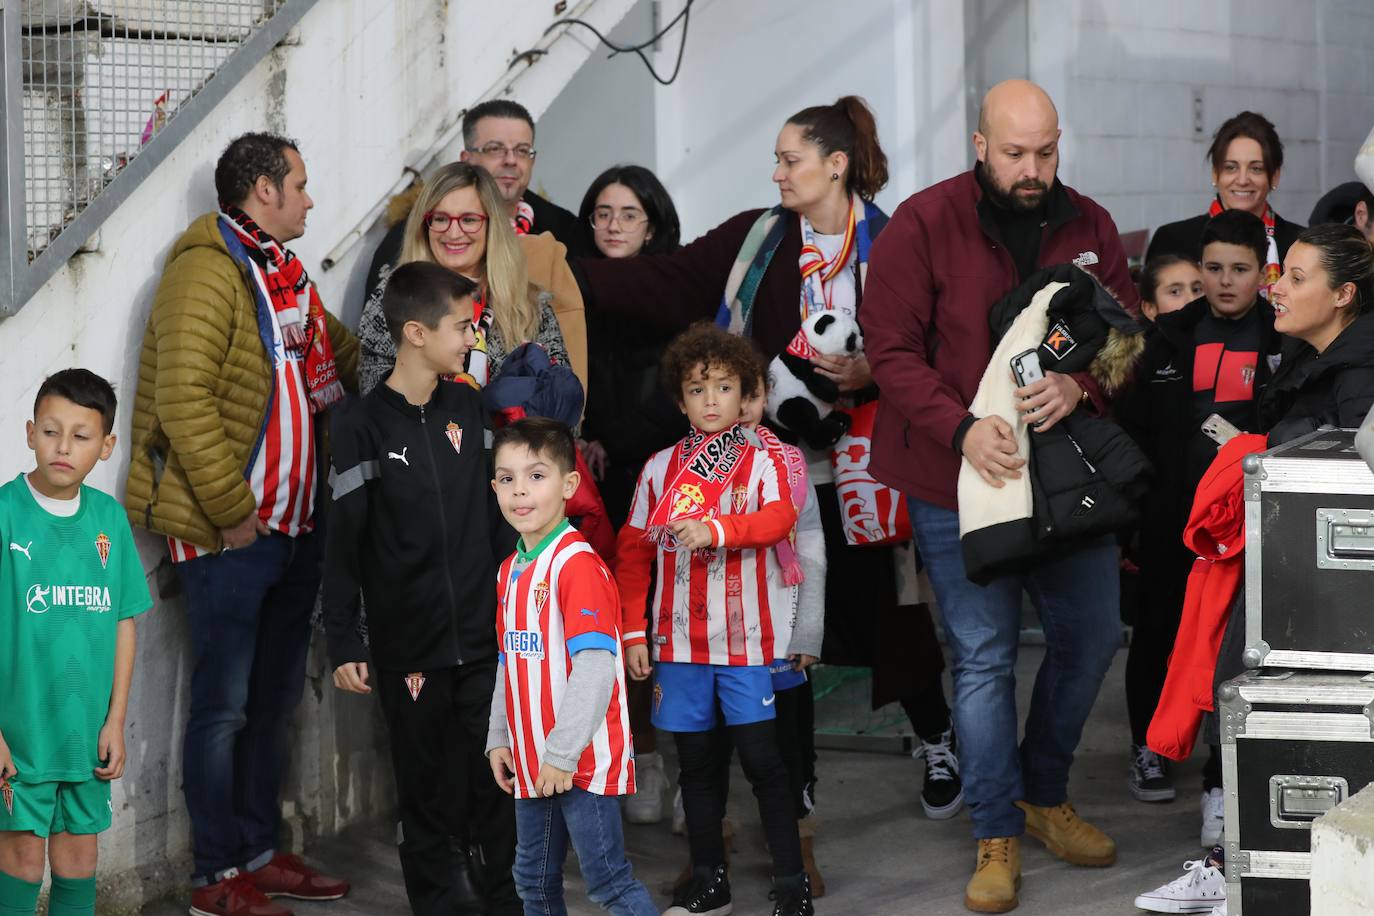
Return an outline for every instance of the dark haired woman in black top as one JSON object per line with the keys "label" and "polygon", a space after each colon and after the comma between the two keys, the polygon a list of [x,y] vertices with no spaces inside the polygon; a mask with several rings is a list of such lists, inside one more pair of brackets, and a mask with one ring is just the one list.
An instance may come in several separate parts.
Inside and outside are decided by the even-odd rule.
{"label": "dark haired woman in black top", "polygon": [[1206,211],[1194,217],[1161,226],[1156,230],[1147,250],[1146,261],[1165,254],[1176,254],[1197,262],[1200,258],[1200,242],[1203,230],[1210,218],[1225,210],[1238,209],[1249,211],[1264,221],[1269,242],[1268,255],[1261,267],[1265,274],[1262,296],[1278,278],[1284,258],[1303,226],[1280,217],[1268,202],[1269,193],[1278,188],[1283,161],[1283,145],[1273,124],[1260,113],[1243,111],[1224,122],[1217,131],[1207,152],[1212,171],[1212,184],[1217,193]]}
{"label": "dark haired woman in black top", "polygon": [[[658,357],[672,335],[652,324],[600,313],[588,316],[589,387],[581,450],[597,480],[611,522],[618,529],[626,520],[639,471],[651,455],[679,440],[688,431],[685,417],[658,383]],[[667,254],[679,249],[680,223],[672,198],[654,173],[639,165],[615,165],[598,176],[585,193],[577,216],[590,228],[598,258],[623,259],[645,254]],[[650,716],[651,682],[627,679],[627,694],[636,761],[637,792],[622,801],[625,814],[630,823],[651,824],[661,821],[667,780]]]}

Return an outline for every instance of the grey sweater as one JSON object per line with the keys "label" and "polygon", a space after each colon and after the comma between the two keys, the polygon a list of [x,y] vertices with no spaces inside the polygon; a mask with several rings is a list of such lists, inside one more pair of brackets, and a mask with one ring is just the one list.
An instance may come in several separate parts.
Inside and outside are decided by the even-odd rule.
{"label": "grey sweater", "polygon": [[827,566],[824,537],[816,492],[813,484],[808,483],[807,500],[798,517],[796,547],[805,578],[797,590],[794,626],[787,649],[787,654],[803,654],[820,657],[824,634],[825,589]]}
{"label": "grey sweater", "polygon": [[[572,667],[563,697],[555,714],[555,724],[545,740],[545,751],[541,761],[564,771],[575,772],[584,749],[590,744],[598,728],[604,721],[616,680],[617,654],[605,649],[584,649],[573,656]],[[493,693],[485,753],[490,754],[494,748],[512,746],[505,701],[506,683],[505,665],[501,664],[498,668],[495,688]]]}

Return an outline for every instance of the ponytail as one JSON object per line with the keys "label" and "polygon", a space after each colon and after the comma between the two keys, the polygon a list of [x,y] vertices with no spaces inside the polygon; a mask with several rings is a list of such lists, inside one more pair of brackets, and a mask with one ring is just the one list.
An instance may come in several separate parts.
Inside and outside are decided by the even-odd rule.
{"label": "ponytail", "polygon": [[1301,243],[1314,247],[1327,277],[1328,287],[1334,291],[1346,283],[1352,283],[1356,292],[1345,313],[1351,319],[1374,308],[1374,251],[1365,235],[1354,227],[1346,224],[1324,224],[1304,229],[1295,240],[1294,244]]}
{"label": "ponytail", "polygon": [[862,98],[850,95],[841,98],[831,105],[809,107],[793,115],[787,122],[802,128],[804,138],[818,146],[823,157],[838,151],[843,152],[850,158],[846,177],[846,189],[869,201],[888,183],[887,158],[879,144],[875,119],[871,110]]}

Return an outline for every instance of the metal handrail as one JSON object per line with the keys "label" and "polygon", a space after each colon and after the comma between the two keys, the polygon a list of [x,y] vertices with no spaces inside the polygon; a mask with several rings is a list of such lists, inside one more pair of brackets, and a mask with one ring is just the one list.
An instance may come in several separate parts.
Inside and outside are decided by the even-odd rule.
{"label": "metal handrail", "polygon": [[[0,119],[0,318],[15,313],[79,250],[117,208],[264,57],[280,42],[318,0],[273,0],[274,9],[248,32],[133,27],[107,15],[89,15],[55,26],[24,24],[25,14],[17,0],[0,0],[0,89],[3,93],[3,115]],[[119,164],[111,179],[36,253],[30,252],[25,166],[23,41],[79,34],[110,38],[163,41],[241,41],[216,70],[175,107],[141,147]]]}

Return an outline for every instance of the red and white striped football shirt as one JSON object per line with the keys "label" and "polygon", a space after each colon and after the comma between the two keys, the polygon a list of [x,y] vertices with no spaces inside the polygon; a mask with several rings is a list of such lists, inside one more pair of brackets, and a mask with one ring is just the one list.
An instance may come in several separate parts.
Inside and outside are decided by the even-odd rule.
{"label": "red and white striped football shirt", "polygon": [[[271,531],[293,536],[313,530],[313,507],[315,495],[315,433],[308,402],[304,355],[284,346],[279,323],[274,310],[268,307],[273,333],[272,366],[275,377],[273,398],[266,421],[266,430],[248,477],[248,482],[258,507],[258,517]],[[193,559],[211,551],[184,540],[168,536],[169,556],[174,563]],[[270,301],[260,272],[254,264],[253,274],[264,301]]]}
{"label": "red and white striped football shirt", "polygon": [[548,734],[552,731],[577,651],[588,648],[609,649],[617,655],[615,684],[604,720],[580,756],[573,780],[576,786],[597,795],[627,795],[635,791],[632,745],[621,649],[619,595],[609,570],[584,537],[566,522],[521,572],[516,570],[517,553],[506,559],[498,575],[497,633],[506,675],[506,710],[515,767],[515,797],[538,798],[535,787]]}
{"label": "red and white striped football shirt", "polygon": [[654,507],[678,470],[680,446],[676,445],[652,455],[641,473],[629,516],[617,544],[617,577],[627,615],[624,627],[626,644],[637,644],[646,636],[633,611],[642,608],[647,590],[649,563],[655,564],[657,582],[647,633],[657,661],[742,666],[771,664],[789,634],[777,634],[775,618],[790,618],[794,590],[784,582],[772,547],[790,532],[797,517],[784,481],[780,483],[775,464],[765,449],[751,448],[736,473],[731,487],[723,493],[715,517],[707,523],[718,546],[706,562],[696,552],[665,550],[643,539]]}

